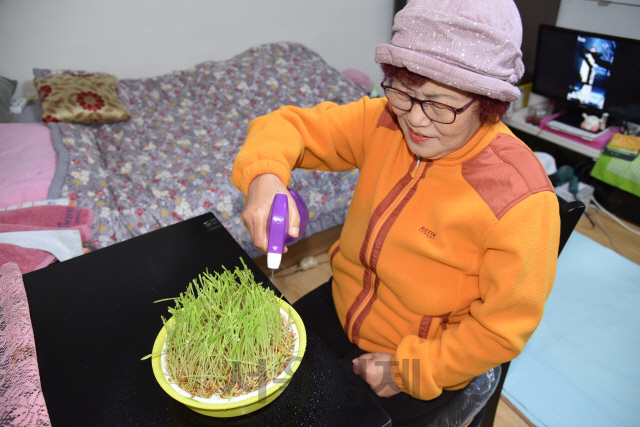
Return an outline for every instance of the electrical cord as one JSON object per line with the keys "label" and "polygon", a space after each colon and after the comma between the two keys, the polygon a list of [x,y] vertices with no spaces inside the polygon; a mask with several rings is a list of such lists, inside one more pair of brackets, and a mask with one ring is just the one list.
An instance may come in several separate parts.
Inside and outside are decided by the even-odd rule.
{"label": "electrical cord", "polygon": [[618,219],[617,217],[607,210],[592,196],[591,198],[591,202],[595,204],[597,208],[607,214],[617,222],[623,227],[628,230],[635,234],[639,234],[640,236],[640,231],[634,229],[628,226]]}
{"label": "electrical cord", "polygon": [[635,230],[629,227],[618,219],[618,218],[603,207],[595,198],[596,197],[591,196],[591,197],[587,211],[584,212],[591,223],[595,228],[595,225],[589,216],[588,212],[587,212],[589,208],[595,208],[593,212],[598,223],[601,229],[605,234],[609,240],[612,249],[617,253],[621,254],[616,246],[612,237],[607,230],[601,220],[597,210],[599,210],[609,215],[613,219],[621,225],[621,226],[635,234],[640,234],[640,231]]}
{"label": "electrical cord", "polygon": [[600,227],[605,234],[608,238],[612,248],[615,252],[620,253],[615,244],[612,237],[608,232],[601,221],[597,211],[594,211],[595,216],[598,223]]}

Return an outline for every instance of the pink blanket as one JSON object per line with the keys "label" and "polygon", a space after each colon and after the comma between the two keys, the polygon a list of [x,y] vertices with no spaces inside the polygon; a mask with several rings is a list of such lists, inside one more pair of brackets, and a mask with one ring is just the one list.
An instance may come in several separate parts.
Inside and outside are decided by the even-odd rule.
{"label": "pink blanket", "polygon": [[56,171],[56,155],[49,128],[41,123],[0,123],[0,184],[0,209],[22,203],[42,200],[47,198],[48,192]]}
{"label": "pink blanket", "polygon": [[[36,206],[27,208],[4,211],[0,211],[0,232],[51,230],[56,229],[78,229],[84,242],[91,242],[94,211],[86,209],[67,206]],[[49,265],[55,258],[52,254],[38,249],[30,249],[8,244],[0,244],[0,265],[9,262],[15,262],[24,274]]]}
{"label": "pink blanket", "polygon": [[10,427],[27,426],[51,426],[41,387],[37,361],[35,343],[30,319],[29,308],[20,270],[15,263],[0,264],[0,322],[4,327],[0,329],[0,378],[2,378],[2,391],[0,395],[0,425]]}

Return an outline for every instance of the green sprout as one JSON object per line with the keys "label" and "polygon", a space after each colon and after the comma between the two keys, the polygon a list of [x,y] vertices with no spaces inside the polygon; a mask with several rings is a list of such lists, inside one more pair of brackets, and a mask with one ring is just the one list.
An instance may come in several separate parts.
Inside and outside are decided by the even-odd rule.
{"label": "green sprout", "polygon": [[[292,357],[296,338],[290,327],[292,321],[290,316],[281,316],[279,299],[273,291],[256,284],[253,274],[241,258],[244,269],[236,268],[233,273],[223,267],[224,272],[211,275],[207,271],[194,280],[180,296],[158,301],[175,300],[175,307],[168,310],[173,316],[172,323],[161,317],[167,333],[165,343],[165,367],[170,383],[174,383],[191,395],[206,398],[216,397],[228,399],[260,389],[280,375]],[[144,358],[152,357],[155,353]]]}

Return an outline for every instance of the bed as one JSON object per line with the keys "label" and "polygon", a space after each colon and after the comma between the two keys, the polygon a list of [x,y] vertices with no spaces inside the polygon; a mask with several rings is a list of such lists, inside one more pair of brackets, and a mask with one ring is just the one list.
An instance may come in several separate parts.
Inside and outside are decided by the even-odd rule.
{"label": "bed", "polygon": [[[366,95],[365,90],[325,63],[320,56],[299,43],[273,43],[251,48],[228,60],[203,62],[192,68],[150,78],[114,80],[119,100],[126,111],[114,121],[98,116],[85,117],[84,123],[71,123],[75,118],[59,119],[45,102],[51,91],[36,83],[42,105],[42,120],[48,126],[57,156],[57,164],[47,194],[49,200],[64,199],[76,207],[94,211],[91,237],[84,247],[95,250],[209,211],[213,212],[231,234],[252,258],[259,255],[240,219],[245,197],[231,184],[230,175],[234,159],[244,140],[248,123],[254,118],[286,105],[309,107],[325,100],[341,104],[355,101]],[[296,170],[293,174],[291,187],[299,193],[309,207],[310,220],[303,238],[342,225],[358,175],[356,171],[338,173]],[[85,76],[99,75],[83,71],[34,69],[35,83],[46,77],[63,76],[79,81]],[[105,96],[103,102],[110,108],[112,101]],[[89,107],[99,101],[86,98]]]}

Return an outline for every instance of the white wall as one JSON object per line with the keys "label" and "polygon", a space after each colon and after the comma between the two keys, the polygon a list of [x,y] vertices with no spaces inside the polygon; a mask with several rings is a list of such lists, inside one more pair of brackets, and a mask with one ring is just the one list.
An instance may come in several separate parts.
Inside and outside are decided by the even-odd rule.
{"label": "white wall", "polygon": [[364,72],[377,84],[382,75],[374,59],[375,46],[390,39],[394,3],[390,0],[110,0],[0,0],[0,75],[20,81],[17,97],[34,91],[32,68],[77,69],[112,73],[119,78],[137,78],[150,77],[190,67],[205,61],[227,59],[250,47],[265,43],[284,41],[300,42],[316,52],[337,69],[355,68]]}
{"label": "white wall", "polygon": [[562,0],[561,2],[556,25],[562,27],[598,33],[636,39],[640,39],[640,2],[635,1],[638,5],[592,0]]}
{"label": "white wall", "polygon": [[[318,53],[330,64],[341,71],[347,68],[356,68],[366,73],[376,83],[381,76],[378,65],[373,60],[375,45],[389,41],[391,31],[393,0],[108,0],[0,0],[0,75],[20,81],[17,97],[34,91],[31,81],[33,68],[61,68],[108,72],[120,78],[143,78],[187,68],[207,60],[225,60],[257,44],[282,41],[299,41]],[[640,7],[626,4],[610,4],[595,0],[562,0],[556,25],[565,27],[632,38],[640,39]]]}

